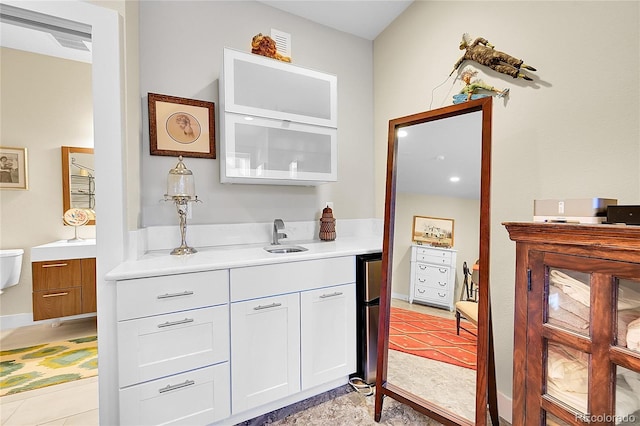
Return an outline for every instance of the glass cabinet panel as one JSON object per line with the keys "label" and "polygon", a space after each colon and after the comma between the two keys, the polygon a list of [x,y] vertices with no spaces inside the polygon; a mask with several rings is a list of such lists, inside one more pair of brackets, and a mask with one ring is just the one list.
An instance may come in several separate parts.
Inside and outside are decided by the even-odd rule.
{"label": "glass cabinet panel", "polygon": [[223,98],[225,111],[270,118],[288,120],[309,124],[337,127],[337,76],[317,71],[258,55],[224,48],[224,77]]}
{"label": "glass cabinet panel", "polygon": [[584,413],[587,413],[588,401],[589,373],[588,375],[589,354],[577,350],[557,343],[549,342],[547,346],[547,366],[546,388],[547,394],[568,405]]}
{"label": "glass cabinet panel", "polygon": [[616,380],[615,399],[616,403],[615,408],[615,418],[611,419],[617,424],[630,425],[640,425],[640,373],[624,368],[620,366],[616,366]]}
{"label": "glass cabinet panel", "polygon": [[256,183],[282,183],[291,184],[297,182],[306,185],[337,180],[336,129],[262,118],[250,117],[227,113],[225,117],[225,139],[223,168],[221,177],[223,182]]}
{"label": "glass cabinet panel", "polygon": [[617,296],[617,324],[616,343],[617,345],[631,350],[640,353],[640,281],[635,281],[622,279],[618,279]]}
{"label": "glass cabinet panel", "polygon": [[563,269],[551,268],[549,272],[548,303],[548,314],[547,323],[587,336],[589,335],[590,319],[590,275],[586,273],[567,270]]}

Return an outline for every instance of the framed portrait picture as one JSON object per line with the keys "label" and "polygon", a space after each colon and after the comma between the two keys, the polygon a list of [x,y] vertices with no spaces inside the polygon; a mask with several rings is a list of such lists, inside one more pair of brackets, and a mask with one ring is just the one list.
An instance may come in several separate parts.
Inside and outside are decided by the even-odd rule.
{"label": "framed portrait picture", "polygon": [[9,189],[28,190],[27,149],[23,148],[6,147],[0,146],[0,189]]}
{"label": "framed portrait picture", "polygon": [[215,159],[215,151],[214,102],[194,100],[164,95],[149,93],[148,98],[150,145],[150,155],[176,156],[208,158]]}
{"label": "framed portrait picture", "polygon": [[414,216],[413,220],[412,237],[412,241],[421,244],[426,244],[437,247],[452,248],[454,241],[454,220],[452,219],[430,217],[418,216]]}

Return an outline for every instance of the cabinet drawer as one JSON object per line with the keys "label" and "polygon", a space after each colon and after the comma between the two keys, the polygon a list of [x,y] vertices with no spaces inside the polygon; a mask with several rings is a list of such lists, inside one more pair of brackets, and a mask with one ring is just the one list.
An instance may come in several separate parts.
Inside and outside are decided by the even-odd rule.
{"label": "cabinet drawer", "polygon": [[434,287],[448,287],[450,273],[450,269],[446,267],[440,267],[426,264],[416,263],[415,268],[415,279],[417,285],[426,285]]}
{"label": "cabinet drawer", "polygon": [[230,388],[229,367],[228,362],[204,368],[195,370],[123,389],[119,391],[120,409],[120,424],[136,426],[147,425],[182,425],[209,424],[230,416]]}
{"label": "cabinet drawer", "polygon": [[445,288],[445,289],[423,286],[419,285],[415,287],[414,297],[417,299],[422,299],[439,302],[446,305],[449,305],[449,290]]}
{"label": "cabinet drawer", "polygon": [[192,310],[126,321],[118,322],[118,344],[121,349],[119,353],[119,385],[123,387],[175,373],[229,360],[229,309],[227,304],[216,307]]}
{"label": "cabinet drawer", "polygon": [[280,294],[307,290],[335,285],[346,284],[355,282],[355,256],[323,259],[232,269],[230,273],[231,287],[231,302]]}
{"label": "cabinet drawer", "polygon": [[59,260],[36,262],[32,262],[33,291],[39,291],[61,289],[81,286],[82,282],[81,263],[81,259],[67,259],[65,260]]}
{"label": "cabinet drawer", "polygon": [[58,289],[46,291],[37,291],[32,293],[33,301],[33,317],[35,321],[41,320],[81,314],[82,312],[82,292],[80,287]]}
{"label": "cabinet drawer", "polygon": [[183,274],[118,281],[117,286],[117,317],[118,321],[214,305],[228,303],[229,297],[227,270]]}

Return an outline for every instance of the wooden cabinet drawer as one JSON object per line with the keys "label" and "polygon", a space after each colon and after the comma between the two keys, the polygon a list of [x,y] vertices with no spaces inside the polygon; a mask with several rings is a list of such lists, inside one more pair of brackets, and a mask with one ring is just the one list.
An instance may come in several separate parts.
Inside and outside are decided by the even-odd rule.
{"label": "wooden cabinet drawer", "polygon": [[229,363],[223,363],[122,389],[119,393],[120,405],[120,424],[136,426],[147,425],[185,425],[208,424],[221,420],[230,416],[229,371]]}
{"label": "wooden cabinet drawer", "polygon": [[119,353],[119,386],[123,387],[179,372],[227,361],[229,357],[229,309],[227,304],[213,307],[186,311],[120,322],[118,324],[118,344],[121,349]]}
{"label": "wooden cabinet drawer", "polygon": [[40,291],[78,287],[82,285],[81,263],[81,259],[69,259],[65,260],[59,260],[36,262],[32,262],[33,291]]}
{"label": "wooden cabinet drawer", "polygon": [[211,271],[118,281],[117,286],[117,321],[138,318],[220,304],[228,303],[229,299],[228,270]]}
{"label": "wooden cabinet drawer", "polygon": [[71,287],[73,288],[58,289],[43,291],[35,291],[32,293],[33,301],[33,318],[35,321],[47,319],[82,314],[82,291],[80,287]]}

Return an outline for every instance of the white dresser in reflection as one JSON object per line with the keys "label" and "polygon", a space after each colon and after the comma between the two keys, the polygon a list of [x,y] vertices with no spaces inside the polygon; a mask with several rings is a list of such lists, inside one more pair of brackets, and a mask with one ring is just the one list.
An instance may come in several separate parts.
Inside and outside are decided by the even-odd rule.
{"label": "white dresser in reflection", "polygon": [[409,299],[410,303],[416,302],[433,306],[446,308],[453,312],[456,269],[456,257],[457,251],[453,249],[439,248],[427,246],[412,245],[410,290]]}

